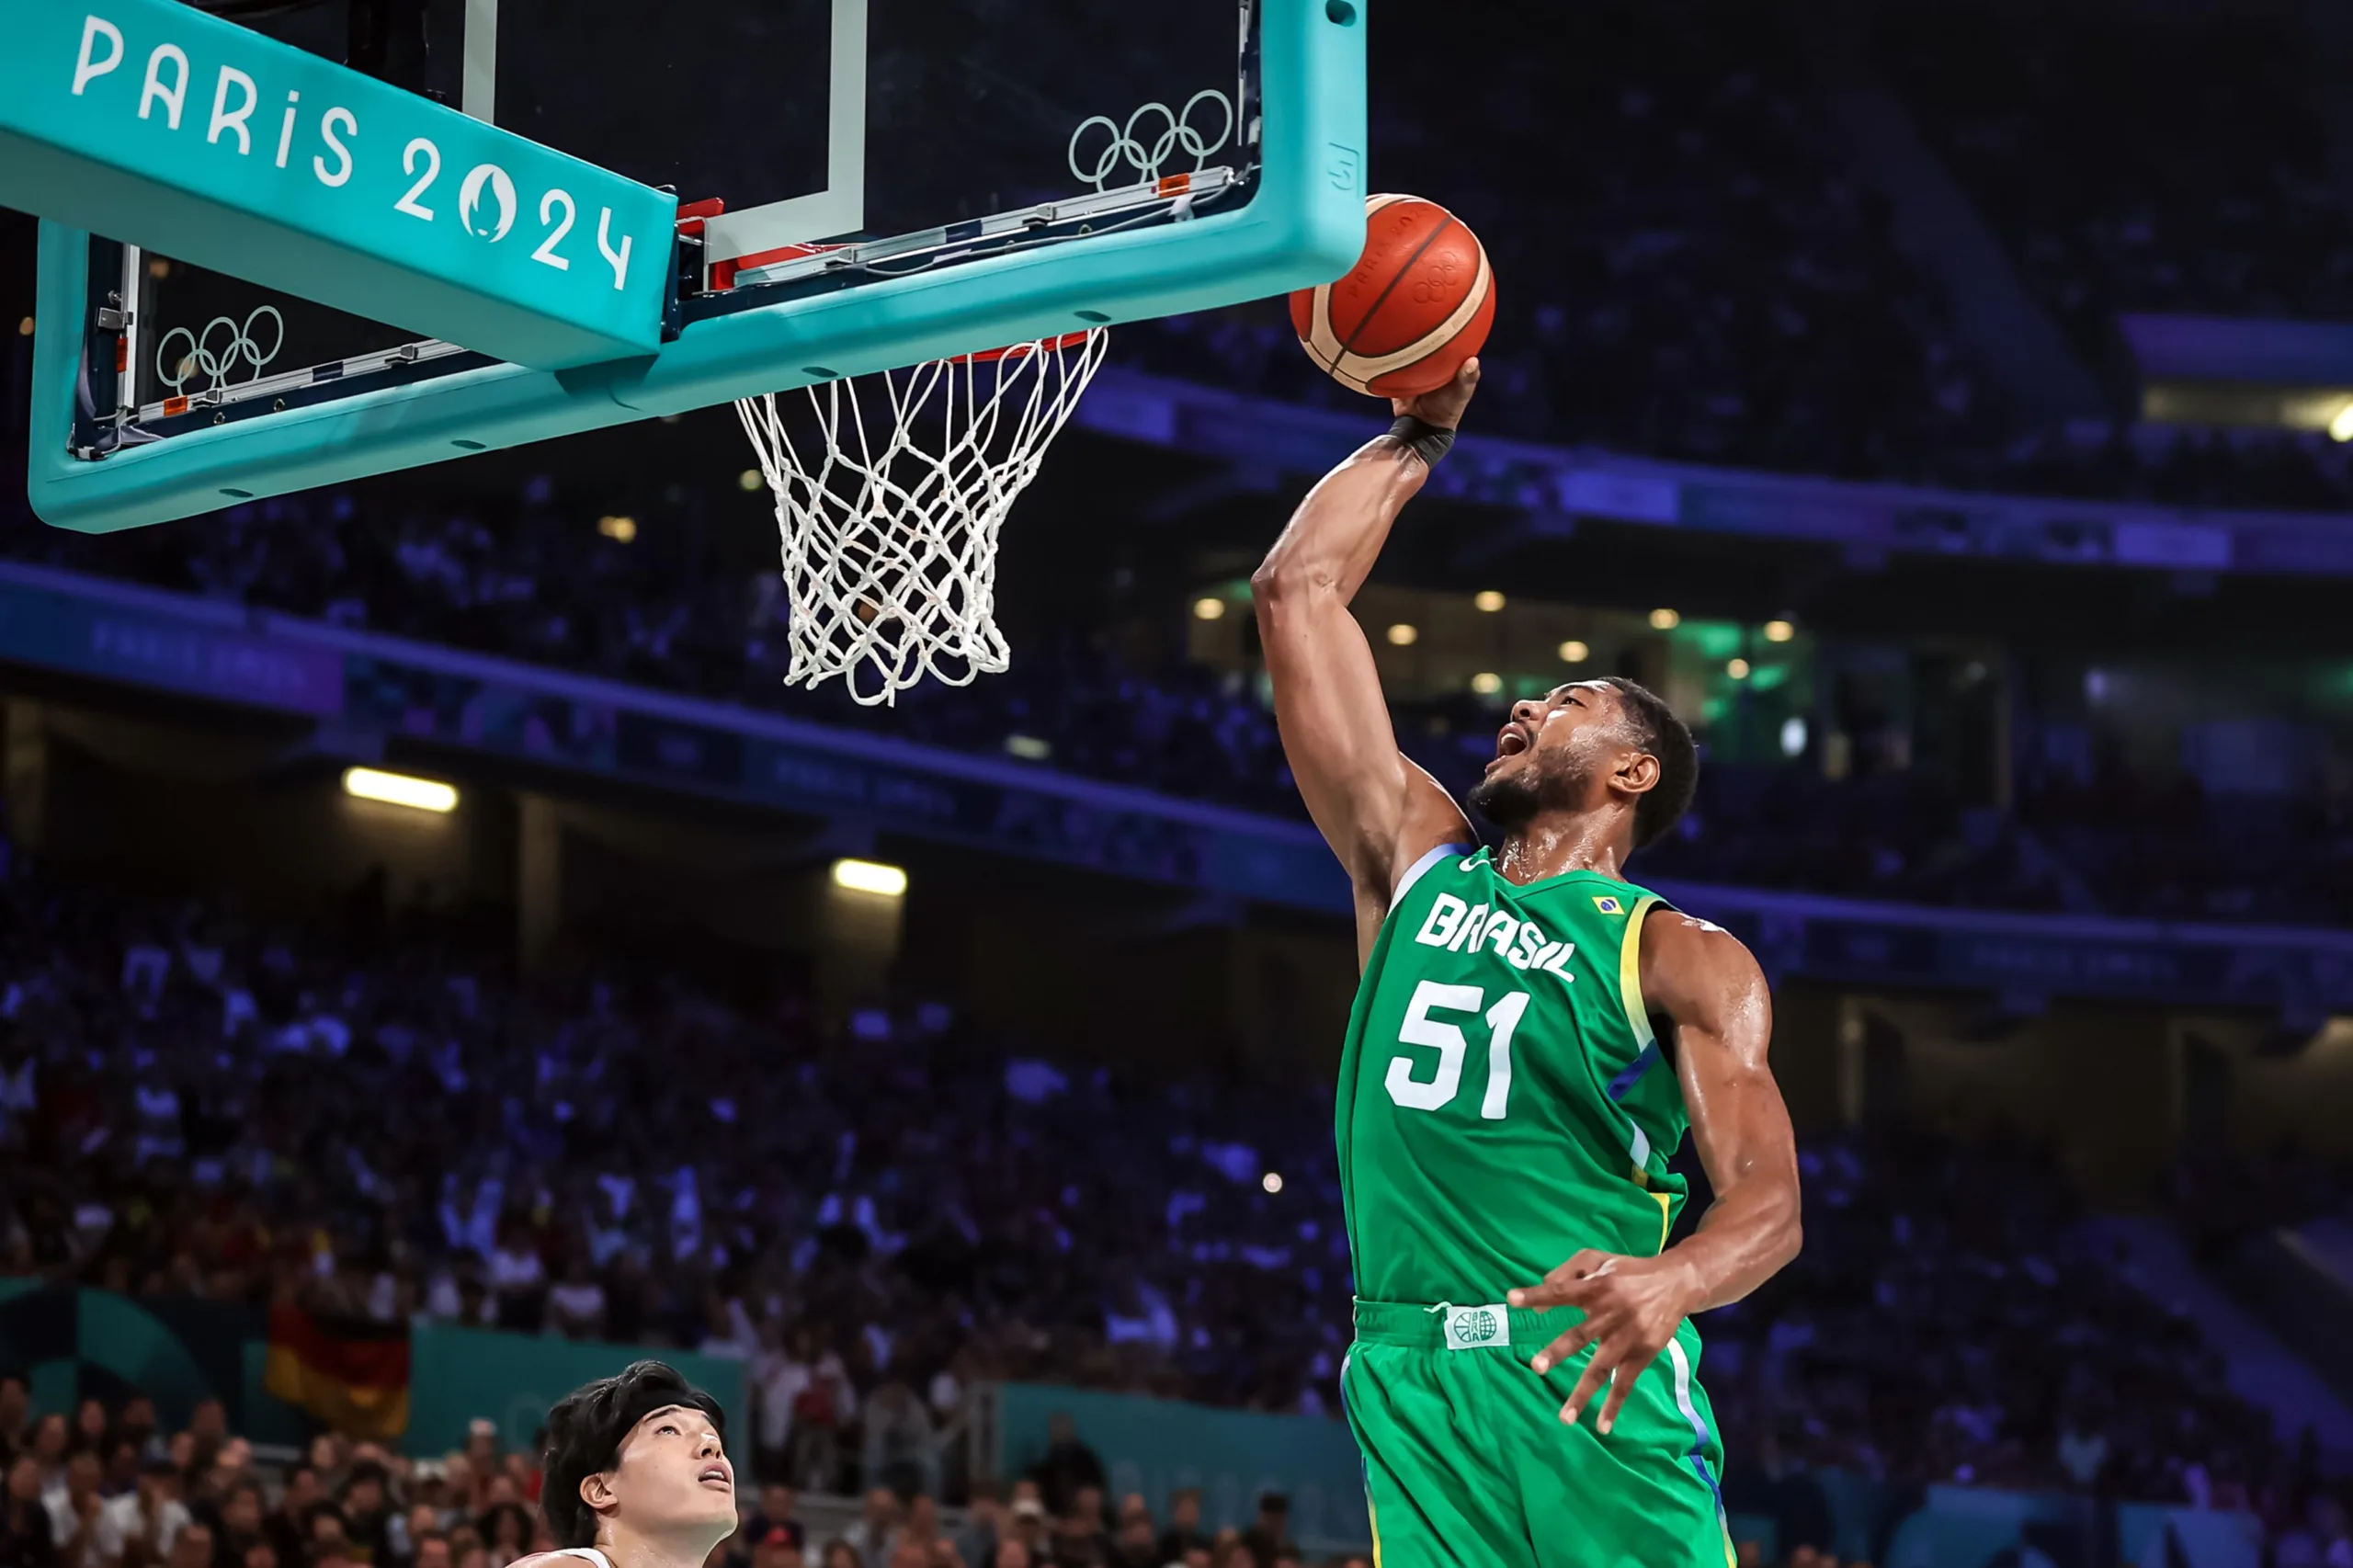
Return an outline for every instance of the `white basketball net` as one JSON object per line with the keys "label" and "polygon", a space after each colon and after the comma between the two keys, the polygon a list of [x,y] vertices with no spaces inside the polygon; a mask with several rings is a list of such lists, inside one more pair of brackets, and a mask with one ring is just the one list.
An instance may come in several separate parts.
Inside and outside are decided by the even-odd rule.
{"label": "white basketball net", "polygon": [[999,529],[1105,357],[1108,335],[1100,327],[978,356],[936,361],[854,381],[842,379],[804,389],[818,429],[795,443],[773,394],[738,401],[738,410],[776,501],[790,612],[788,683],[811,687],[838,675],[862,704],[886,703],[927,675],[955,686],[1007,668],[1008,650],[993,619],[994,585]]}

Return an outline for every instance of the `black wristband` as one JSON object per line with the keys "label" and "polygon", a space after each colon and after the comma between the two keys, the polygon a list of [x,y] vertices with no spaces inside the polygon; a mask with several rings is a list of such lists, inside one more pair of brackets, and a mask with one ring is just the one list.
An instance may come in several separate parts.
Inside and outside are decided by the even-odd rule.
{"label": "black wristband", "polygon": [[1456,430],[1435,426],[1411,415],[1398,417],[1390,430],[1390,436],[1420,456],[1427,465],[1434,468],[1449,450],[1456,438]]}

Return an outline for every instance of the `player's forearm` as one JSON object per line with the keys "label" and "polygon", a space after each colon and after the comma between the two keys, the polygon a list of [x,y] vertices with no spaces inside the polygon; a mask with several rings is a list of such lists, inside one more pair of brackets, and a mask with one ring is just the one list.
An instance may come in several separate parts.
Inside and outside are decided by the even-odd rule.
{"label": "player's forearm", "polygon": [[1669,1256],[1688,1271],[1692,1313],[1728,1305],[1747,1296],[1798,1256],[1802,1240],[1800,1193],[1795,1180],[1758,1173],[1718,1193],[1693,1234],[1669,1250]]}
{"label": "player's forearm", "polygon": [[1412,449],[1392,437],[1382,436],[1369,443],[1319,483],[1305,498],[1253,578],[1254,594],[1262,604],[1314,591],[1329,592],[1345,607],[1368,577],[1400,513],[1427,480],[1429,468]]}

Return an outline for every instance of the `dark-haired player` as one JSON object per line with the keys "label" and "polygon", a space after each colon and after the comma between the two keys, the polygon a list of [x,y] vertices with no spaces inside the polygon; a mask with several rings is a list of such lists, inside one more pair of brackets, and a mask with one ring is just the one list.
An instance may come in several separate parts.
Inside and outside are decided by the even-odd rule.
{"label": "dark-haired player", "polygon": [[[1700,1349],[1688,1314],[1740,1299],[1789,1261],[1799,1248],[1799,1190],[1790,1122],[1767,1064],[1771,1007],[1762,972],[1739,941],[1624,880],[1628,858],[1672,826],[1690,801],[1698,767],[1691,735],[1655,695],[1630,679],[1583,680],[1515,705],[1472,802],[1503,835],[1498,851],[1480,848],[1458,803],[1398,751],[1369,645],[1348,608],[1400,512],[1446,450],[1478,380],[1474,360],[1445,389],[1395,404],[1397,426],[1348,458],[1309,494],[1253,582],[1284,750],[1313,817],[1353,878],[1362,971],[1339,1074],[1336,1131],[1358,1302],[1342,1392],[1365,1460],[1379,1562],[1386,1568],[1692,1568],[1732,1560],[1718,1489],[1721,1446],[1695,1371]],[[1685,1187],[1666,1164],[1688,1127],[1717,1197],[1692,1235],[1665,1246]]]}
{"label": "dark-haired player", "polygon": [[550,1413],[541,1504],[561,1549],[521,1560],[533,1568],[565,1568],[560,1559],[585,1559],[604,1568],[701,1568],[712,1551],[738,1528],[732,1467],[723,1450],[724,1415],[717,1402],[665,1363],[642,1359],[614,1377],[589,1382],[565,1398]]}

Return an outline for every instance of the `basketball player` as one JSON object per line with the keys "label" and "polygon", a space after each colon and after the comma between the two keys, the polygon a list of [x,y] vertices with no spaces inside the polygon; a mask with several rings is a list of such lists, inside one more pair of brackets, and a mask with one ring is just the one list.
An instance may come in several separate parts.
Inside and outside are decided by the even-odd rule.
{"label": "basketball player", "polygon": [[[1767,1063],[1771,1006],[1761,971],[1739,941],[1625,880],[1629,857],[1669,829],[1689,803],[1698,769],[1692,737],[1655,694],[1626,678],[1586,679],[1515,704],[1471,802],[1503,835],[1498,851],[1479,847],[1461,807],[1398,750],[1368,643],[1348,608],[1400,513],[1444,454],[1479,379],[1474,359],[1440,391],[1394,403],[1397,424],[1332,471],[1307,496],[1252,582],[1284,749],[1311,814],[1353,878],[1362,975],[1339,1069],[1336,1136],[1357,1290],[1356,1342],[1341,1375],[1347,1410],[1365,1459],[1377,1556],[1383,1568],[1712,1568],[1733,1557],[1718,1491],[1722,1452],[1707,1399],[1693,1377],[1700,1351],[1688,1314],[1741,1299],[1788,1262],[1800,1247],[1799,1187],[1790,1122]],[[1666,1165],[1688,1127],[1717,1197],[1694,1233],[1665,1248],[1686,1187]]]}
{"label": "basketball player", "polygon": [[550,1414],[541,1503],[560,1549],[523,1559],[517,1568],[574,1568],[568,1559],[584,1559],[600,1568],[701,1568],[715,1548],[738,1528],[732,1467],[723,1450],[724,1416],[717,1402],[663,1362],[642,1359],[615,1377],[594,1381],[564,1398]]}

